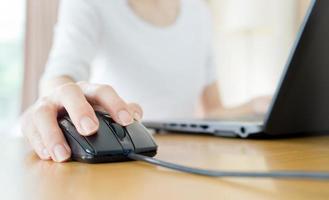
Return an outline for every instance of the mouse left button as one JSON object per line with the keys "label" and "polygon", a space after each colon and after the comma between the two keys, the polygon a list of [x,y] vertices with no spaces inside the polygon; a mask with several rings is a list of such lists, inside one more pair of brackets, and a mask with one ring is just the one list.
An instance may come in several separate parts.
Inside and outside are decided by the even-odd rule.
{"label": "mouse left button", "polygon": [[71,148],[78,148],[76,144],[76,143],[80,144],[80,145],[86,153],[93,154],[94,154],[95,151],[94,150],[88,143],[83,136],[80,135],[77,131],[73,124],[68,120],[64,118],[59,121],[59,124],[62,130],[65,137]]}

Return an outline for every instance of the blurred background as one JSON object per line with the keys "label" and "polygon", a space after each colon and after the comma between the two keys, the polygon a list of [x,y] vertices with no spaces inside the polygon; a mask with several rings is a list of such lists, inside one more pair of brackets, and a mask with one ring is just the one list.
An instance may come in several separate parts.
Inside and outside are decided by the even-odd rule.
{"label": "blurred background", "polygon": [[[215,32],[215,43],[221,94],[226,106],[234,106],[249,100],[253,97],[273,93],[295,37],[309,4],[311,0],[207,0],[213,12]],[[0,129],[5,130],[16,120],[20,113],[35,101],[37,94],[37,86],[39,78],[47,59],[52,40],[53,27],[56,22],[57,14],[58,0],[0,0],[0,124]]]}

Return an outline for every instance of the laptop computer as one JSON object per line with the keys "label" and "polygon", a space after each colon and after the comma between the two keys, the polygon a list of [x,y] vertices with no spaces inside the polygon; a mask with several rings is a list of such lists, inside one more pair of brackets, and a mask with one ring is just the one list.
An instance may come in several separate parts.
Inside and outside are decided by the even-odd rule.
{"label": "laptop computer", "polygon": [[329,132],[329,1],[323,0],[314,0],[311,4],[291,52],[277,89],[275,93],[269,110],[262,120],[175,120],[153,121],[144,121],[143,123],[146,127],[157,130],[186,132],[207,133],[219,136],[238,137],[245,138],[257,134],[280,135],[286,134],[316,132]]}

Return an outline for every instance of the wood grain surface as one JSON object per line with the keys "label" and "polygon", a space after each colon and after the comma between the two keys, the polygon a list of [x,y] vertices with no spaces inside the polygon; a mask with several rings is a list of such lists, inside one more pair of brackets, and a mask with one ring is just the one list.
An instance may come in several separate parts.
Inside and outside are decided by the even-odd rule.
{"label": "wood grain surface", "polygon": [[[329,182],[304,180],[286,180],[239,178],[212,178],[182,173],[139,162],[133,162],[98,164],[86,164],[74,162],[60,163],[39,160],[22,138],[8,139],[3,138],[0,143],[1,149],[0,154],[1,158],[0,169],[0,199],[46,200],[51,199],[57,200],[118,199],[193,199],[207,200],[216,199],[285,199],[289,200],[296,199],[329,199]],[[279,139],[233,139],[208,136],[192,135],[167,134],[155,136],[159,149],[157,158],[190,166],[212,169],[253,171],[258,170],[266,171],[271,170],[316,170],[329,171],[329,135],[319,135],[315,136]]]}

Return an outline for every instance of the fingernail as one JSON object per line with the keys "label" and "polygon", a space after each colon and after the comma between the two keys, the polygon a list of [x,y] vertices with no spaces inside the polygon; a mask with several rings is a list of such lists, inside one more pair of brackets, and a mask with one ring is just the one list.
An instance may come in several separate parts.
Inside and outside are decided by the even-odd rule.
{"label": "fingernail", "polygon": [[42,154],[45,159],[49,158],[50,156],[50,155],[47,149],[45,148],[42,150]]}
{"label": "fingernail", "polygon": [[84,130],[84,133],[88,134],[96,131],[97,127],[97,125],[91,118],[87,117],[83,117],[80,121],[80,125],[82,129],[83,132]]}
{"label": "fingernail", "polygon": [[57,144],[54,148],[54,150],[55,158],[57,162],[61,162],[66,160],[68,159],[70,155],[68,155],[68,153],[64,147],[65,146]]}
{"label": "fingernail", "polygon": [[127,125],[131,123],[132,121],[132,119],[130,115],[127,111],[123,110],[122,110],[118,113],[118,117],[122,125]]}
{"label": "fingernail", "polygon": [[134,115],[134,119],[138,121],[142,120],[141,119],[141,116],[137,113],[135,111]]}

